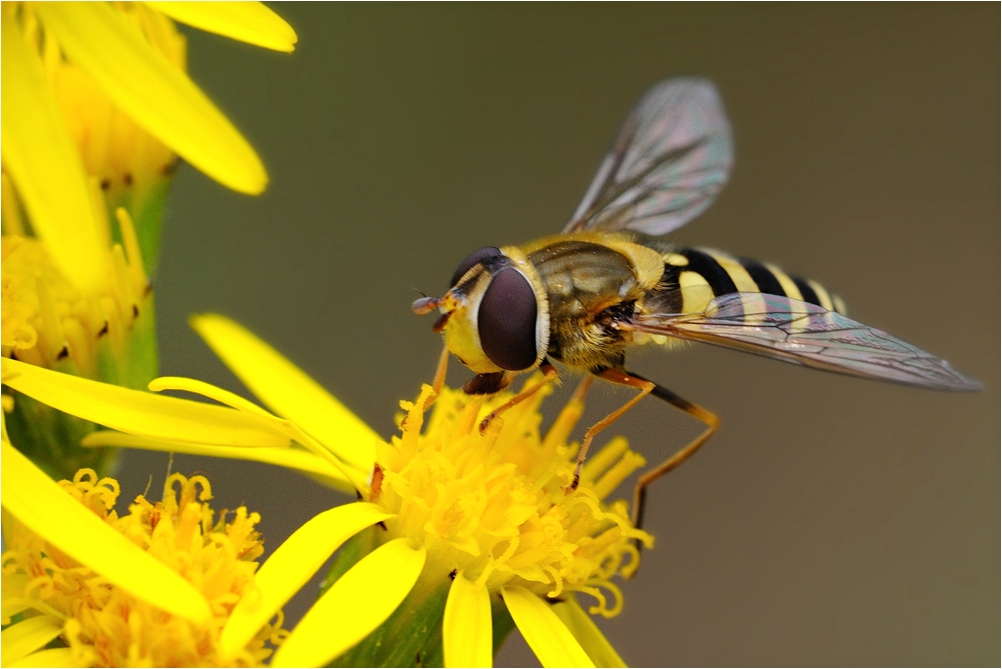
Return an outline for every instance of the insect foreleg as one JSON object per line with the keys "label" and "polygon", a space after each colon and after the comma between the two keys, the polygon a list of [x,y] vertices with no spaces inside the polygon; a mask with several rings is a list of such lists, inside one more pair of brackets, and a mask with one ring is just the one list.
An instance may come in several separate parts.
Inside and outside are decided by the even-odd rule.
{"label": "insect foreleg", "polygon": [[447,346],[444,346],[438,362],[432,386],[433,393],[426,402],[424,408],[425,412],[432,405],[440,393],[445,381],[450,352]]}
{"label": "insect foreleg", "polygon": [[530,397],[552,381],[558,379],[558,373],[555,367],[548,361],[544,359],[539,368],[544,375],[542,379],[536,383],[526,388],[516,395],[510,400],[493,411],[481,421],[479,428],[480,434],[483,435],[486,431],[491,422],[504,412]]}
{"label": "insect foreleg", "polygon": [[[685,446],[678,450],[658,466],[639,477],[634,494],[633,523],[635,527],[640,528],[643,520],[646,498],[646,488],[652,483],[679,465],[697,450],[717,429],[719,425],[719,418],[711,412],[688,401],[669,390],[651,382],[652,387],[651,394],[656,397],[687,413],[705,424],[707,428],[702,434]],[[636,375],[630,374],[634,379],[642,379]]]}

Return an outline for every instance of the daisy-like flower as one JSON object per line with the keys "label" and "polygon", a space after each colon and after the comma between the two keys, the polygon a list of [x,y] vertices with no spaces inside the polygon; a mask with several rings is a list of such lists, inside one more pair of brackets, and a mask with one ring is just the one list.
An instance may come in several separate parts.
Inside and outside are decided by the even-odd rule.
{"label": "daisy-like flower", "polygon": [[158,246],[160,209],[176,154],[224,185],[245,193],[261,193],[268,177],[252,147],[186,74],[186,45],[171,19],[270,49],[292,52],[297,37],[290,26],[260,3],[104,3],[4,3],[2,9],[2,145],[4,173],[11,179],[36,235],[47,242],[64,241],[52,250],[54,263],[79,289],[88,290],[101,283],[102,274],[78,259],[97,255],[103,246],[93,221],[96,214],[90,198],[91,179],[107,194],[110,211],[124,205],[135,220],[147,266],[151,266]]}
{"label": "daisy-like flower", "polygon": [[573,477],[575,446],[567,440],[583,410],[583,392],[576,393],[546,433],[541,435],[539,406],[545,391],[509,410],[481,436],[478,422],[511,395],[486,399],[444,389],[437,398],[427,385],[414,403],[405,402],[400,434],[385,442],[294,365],[240,326],[219,316],[201,316],[192,324],[226,363],[275,414],[219,388],[190,379],[162,378],[149,385],[152,390],[176,389],[203,394],[224,407],[118,388],[4,360],[3,383],[19,392],[116,430],[89,435],[87,444],[128,446],[258,460],[299,469],[340,489],[354,489],[360,500],[322,512],[294,533],[260,568],[254,590],[239,601],[220,636],[223,649],[241,649],[291,596],[305,584],[335,550],[344,545],[321,596],[277,651],[272,666],[319,666],[323,664],[489,666],[496,648],[515,624],[545,666],[618,666],[624,663],[578,602],[579,594],[593,599],[589,613],[613,617],[624,605],[614,575],[630,575],[638,565],[637,541],[650,545],[653,538],[631,525],[625,501],[605,502],[606,497],[645,460],[616,438],[588,462],[577,490],[565,492]]}
{"label": "daisy-like flower", "polygon": [[[268,181],[260,161],[248,143],[186,75],[186,46],[171,19],[267,48],[292,52],[297,36],[283,20],[259,3],[2,3],[2,173],[0,177],[0,212],[2,216],[2,355],[67,372],[141,389],[157,374],[154,310],[147,272],[152,270],[158,251],[162,205],[178,155],[226,185],[246,193],[259,193]],[[115,457],[110,449],[81,451],[78,441],[94,426],[74,418],[64,417],[26,398],[16,405],[8,424],[18,447],[55,478],[69,478],[81,466],[108,472]]]}
{"label": "daisy-like flower", "polygon": [[[219,637],[229,615],[243,594],[254,589],[254,573],[263,548],[255,526],[261,519],[241,506],[228,521],[225,512],[216,517],[207,503],[212,494],[206,479],[172,474],[165,483],[163,501],[152,503],[140,495],[121,518],[113,509],[120,490],[114,478],[99,479],[94,470],[82,470],[70,481],[54,482],[11,446],[4,432],[2,484],[4,551],[2,558],[2,666],[221,666]],[[265,643],[279,644],[283,636],[280,613],[274,624],[266,624],[235,653],[227,649],[226,665],[257,666],[272,652]]]}

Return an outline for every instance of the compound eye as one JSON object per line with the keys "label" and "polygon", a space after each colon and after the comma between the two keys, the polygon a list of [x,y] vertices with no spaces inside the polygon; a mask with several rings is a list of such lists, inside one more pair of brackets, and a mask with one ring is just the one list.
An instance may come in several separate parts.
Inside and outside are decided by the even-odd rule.
{"label": "compound eye", "polygon": [[450,286],[455,286],[462,277],[475,265],[486,259],[503,256],[498,248],[494,247],[484,247],[473,252],[462,261],[450,280]]}
{"label": "compound eye", "polygon": [[478,330],[482,350],[491,361],[503,370],[516,371],[530,368],[536,360],[536,328],[537,306],[535,293],[526,278],[514,268],[506,268],[494,275],[481,301],[478,314]]}

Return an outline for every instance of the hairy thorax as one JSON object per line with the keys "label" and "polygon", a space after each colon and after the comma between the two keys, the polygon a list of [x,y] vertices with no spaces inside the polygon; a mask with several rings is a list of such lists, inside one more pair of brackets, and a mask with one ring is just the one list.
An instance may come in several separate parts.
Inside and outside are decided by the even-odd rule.
{"label": "hairy thorax", "polygon": [[548,355],[571,366],[588,369],[605,366],[616,367],[620,365],[626,343],[623,334],[609,325],[610,315],[619,310],[632,310],[632,304],[645,293],[638,280],[633,264],[624,254],[605,245],[587,241],[563,240],[542,247],[529,253],[528,258],[536,268],[546,289],[550,316],[550,335]]}

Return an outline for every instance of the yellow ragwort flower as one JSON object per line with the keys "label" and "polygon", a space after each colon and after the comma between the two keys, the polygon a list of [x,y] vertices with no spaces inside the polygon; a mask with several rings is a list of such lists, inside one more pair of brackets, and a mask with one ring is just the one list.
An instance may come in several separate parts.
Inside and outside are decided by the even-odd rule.
{"label": "yellow ragwort flower", "polygon": [[[131,387],[144,388],[157,372],[154,312],[147,272],[154,270],[159,244],[161,212],[177,154],[229,187],[249,193],[261,192],[268,178],[252,147],[186,75],[186,42],[171,19],[267,48],[292,52],[297,37],[291,27],[261,3],[62,3],[2,3],[2,172],[0,178],[0,213],[2,217],[2,356]],[[19,447],[56,478],[69,477],[81,466],[106,471],[114,455],[108,449],[81,454],[78,440],[94,426],[66,417],[57,420],[48,409],[27,401],[16,405],[8,423]]]}
{"label": "yellow ragwort flower", "polygon": [[[72,481],[53,482],[4,441],[3,457],[4,552],[2,558],[3,666],[221,666],[219,636],[231,611],[244,593],[251,590],[263,545],[255,528],[261,517],[240,506],[229,521],[224,511],[217,518],[208,504],[212,492],[205,477],[173,474],[165,481],[163,502],[151,503],[140,495],[121,518],[113,509],[120,490],[114,478],[99,479],[94,470],[80,470]],[[280,612],[274,624],[266,624],[244,647],[226,657],[225,665],[258,666],[273,652],[265,643],[280,644],[285,633]],[[61,647],[46,648],[57,638]]]}
{"label": "yellow ragwort flower", "polygon": [[[611,577],[632,574],[640,558],[634,543],[652,544],[651,536],[631,526],[625,502],[603,500],[645,460],[616,438],[588,463],[577,491],[568,492],[577,445],[567,441],[583,409],[583,393],[577,393],[544,436],[539,409],[545,391],[509,410],[481,436],[478,421],[512,396],[504,394],[488,399],[445,389],[436,399],[427,385],[414,403],[401,403],[406,413],[399,435],[385,442],[298,368],[237,324],[212,314],[194,319],[193,326],[225,362],[275,415],[227,391],[191,379],[163,378],[150,383],[151,390],[178,389],[205,395],[226,407],[112,387],[4,360],[3,382],[16,391],[116,430],[92,434],[85,444],[125,446],[259,460],[298,469],[337,488],[357,491],[361,500],[320,513],[293,534],[263,565],[250,592],[238,603],[221,635],[221,645],[231,653],[245,646],[284,603],[310,579],[336,549],[346,543],[333,583],[294,629],[273,658],[273,666],[321,666],[341,656],[340,663],[394,665],[414,662],[414,650],[401,632],[418,623],[428,627],[428,602],[441,601],[432,626],[440,625],[441,637],[418,647],[424,663],[444,662],[446,666],[490,666],[493,654],[493,626],[513,619],[544,666],[622,666],[621,659],[577,601],[579,593],[595,598],[589,612],[613,617],[622,609],[622,598]],[[365,639],[376,629],[381,641],[371,644]]]}
{"label": "yellow ragwort flower", "polygon": [[[158,209],[164,193],[160,185],[173,168],[175,153],[224,185],[245,193],[260,193],[268,182],[264,167],[251,146],[185,73],[187,48],[171,19],[259,46],[292,52],[297,37],[289,25],[260,3],[104,3],[2,3],[2,139],[3,171],[13,182],[36,235],[49,243],[59,239],[64,245],[53,250],[53,260],[69,280],[85,291],[101,281],[101,274],[86,262],[102,250],[89,190],[92,179],[107,193],[112,211],[119,205],[127,206],[144,237],[148,207]],[[157,235],[158,225],[148,234]]]}

